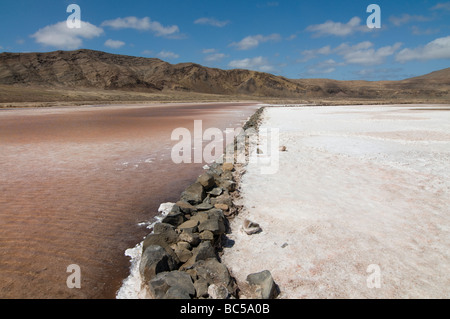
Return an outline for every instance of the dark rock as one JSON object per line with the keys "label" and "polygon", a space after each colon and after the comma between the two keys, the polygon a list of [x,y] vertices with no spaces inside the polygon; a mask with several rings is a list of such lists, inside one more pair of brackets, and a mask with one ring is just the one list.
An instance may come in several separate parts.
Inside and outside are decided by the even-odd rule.
{"label": "dark rock", "polygon": [[192,229],[184,229],[179,236],[179,239],[188,243],[193,246],[197,246],[200,242],[199,234],[195,232],[192,231]]}
{"label": "dark rock", "polygon": [[174,205],[178,206],[181,211],[186,214],[191,214],[196,211],[196,208],[192,205],[185,201],[179,201]]}
{"label": "dark rock", "polygon": [[212,208],[214,208],[212,207],[214,206],[209,203],[202,203],[200,204],[195,206],[198,211],[203,211],[208,210]]}
{"label": "dark rock", "polygon": [[193,217],[192,215],[191,220],[196,220],[200,223],[208,219],[209,217],[208,213],[201,211],[203,212],[197,212]]}
{"label": "dark rock", "polygon": [[175,234],[176,236],[175,228],[173,225],[165,223],[156,223],[153,228],[153,232],[156,234],[161,234],[166,233],[169,235],[173,236]]}
{"label": "dark rock", "polygon": [[215,250],[209,241],[205,241],[200,243],[197,247],[192,250],[193,255],[191,258],[193,262],[194,263],[201,260],[205,260],[209,258],[216,258]]}
{"label": "dark rock", "polygon": [[[179,211],[172,211],[174,212],[170,212],[162,221],[162,223],[164,223],[172,225],[176,227],[183,223],[185,220],[185,218],[183,212]],[[175,204],[174,208],[176,206]]]}
{"label": "dark rock", "polygon": [[196,297],[198,298],[207,297],[208,295],[208,284],[206,280],[202,278],[200,278],[194,282],[194,286],[196,290]]}
{"label": "dark rock", "polygon": [[228,194],[223,194],[219,196],[211,199],[211,203],[212,205],[219,204],[225,204],[229,206],[227,207],[231,207],[233,203],[232,204],[232,199],[230,195]]}
{"label": "dark rock", "polygon": [[170,272],[164,272],[160,273],[153,278],[149,283],[149,287],[152,294],[154,298],[159,299],[166,299],[191,298],[191,296],[195,296],[196,292],[195,288],[192,281],[191,276],[185,272],[179,271],[172,271]]}
{"label": "dark rock", "polygon": [[207,230],[206,230],[202,232],[201,232],[199,236],[200,240],[204,241],[206,240],[210,241],[214,241],[214,235],[211,231]]}
{"label": "dark rock", "polygon": [[140,273],[144,280],[149,281],[159,273],[169,271],[176,269],[178,265],[176,261],[169,255],[163,247],[156,245],[149,245],[145,250],[142,255],[141,260],[139,267]]}
{"label": "dark rock", "polygon": [[258,286],[257,292],[259,298],[264,299],[270,299],[275,298],[277,294],[277,290],[276,285],[273,279],[271,274],[269,270],[265,270],[258,273],[254,273],[247,276],[247,280],[250,285],[254,285]]}
{"label": "dark rock", "polygon": [[207,193],[209,194],[216,197],[217,196],[221,195],[223,191],[222,188],[218,187],[217,187],[213,189],[209,192]]}
{"label": "dark rock", "polygon": [[204,260],[195,263],[192,268],[199,280],[205,280],[209,286],[213,284],[218,285],[222,285],[227,288],[230,293],[233,294],[235,293],[235,288],[234,283],[226,266],[218,261],[216,258],[212,258]]}
{"label": "dark rock", "polygon": [[177,227],[177,229],[181,230],[181,231],[189,229],[193,232],[195,232],[197,231],[197,227],[199,223],[197,220],[194,220],[190,219]]}
{"label": "dark rock", "polygon": [[215,185],[215,181],[214,177],[210,174],[206,172],[204,173],[198,177],[197,182],[201,184],[204,188],[206,190],[211,190]]}
{"label": "dark rock", "polygon": [[158,234],[155,233],[147,235],[143,242],[143,246],[142,251],[144,252],[147,247],[151,245],[157,245],[162,247],[166,249],[168,246],[169,250],[171,245],[175,243],[179,240],[179,236],[178,235],[173,229],[171,231],[170,229],[166,231]]}
{"label": "dark rock", "polygon": [[198,228],[199,232],[209,231],[213,233],[215,235],[220,235],[225,233],[226,229],[225,225],[220,219],[216,217],[213,217],[199,224]]}
{"label": "dark rock", "polygon": [[204,199],[205,199],[206,195],[204,188],[201,184],[197,182],[187,187],[185,191],[183,192],[181,196],[182,200],[183,200],[193,205],[201,204]]}

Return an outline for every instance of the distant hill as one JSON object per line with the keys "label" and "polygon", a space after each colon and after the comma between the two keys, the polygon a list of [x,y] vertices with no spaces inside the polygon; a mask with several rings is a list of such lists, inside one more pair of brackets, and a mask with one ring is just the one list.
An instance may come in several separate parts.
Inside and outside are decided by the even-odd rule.
{"label": "distant hill", "polygon": [[[75,51],[59,51],[44,53],[0,53],[0,92],[3,96],[0,101],[14,101],[17,97],[17,89],[27,94],[26,90],[40,90],[55,91],[86,89],[101,91],[120,91],[150,93],[160,93],[175,92],[238,96],[302,99],[329,98],[374,99],[399,98],[432,98],[445,99],[449,97],[450,79],[450,68],[438,71],[422,76],[400,81],[381,81],[377,82],[361,81],[340,81],[324,79],[291,79],[266,73],[239,69],[227,70],[206,67],[192,63],[170,64],[159,59],[127,56],[83,49]],[[14,87],[11,92],[16,92],[8,97],[9,87]],[[27,98],[32,100],[34,95],[30,93]],[[36,100],[46,99],[41,96]],[[58,99],[55,95],[50,99]]]}

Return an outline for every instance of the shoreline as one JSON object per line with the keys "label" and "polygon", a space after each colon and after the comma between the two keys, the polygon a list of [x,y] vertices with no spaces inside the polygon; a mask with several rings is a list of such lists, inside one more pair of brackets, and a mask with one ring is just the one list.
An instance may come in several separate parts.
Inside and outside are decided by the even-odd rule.
{"label": "shoreline", "polygon": [[[146,238],[134,247],[129,249],[124,254],[130,258],[130,274],[123,282],[116,294],[116,299],[151,299],[189,297],[193,299],[202,299],[207,298],[218,299],[239,298],[242,288],[238,286],[235,279],[227,268],[221,261],[221,256],[229,240],[227,236],[230,232],[230,223],[234,217],[238,215],[242,207],[235,204],[239,194],[239,182],[246,164],[228,163],[220,164],[216,161],[204,167],[204,172],[182,193],[179,201],[175,203],[161,203],[159,210],[160,214],[154,217],[147,227],[150,231]],[[165,291],[161,293],[157,284],[150,284],[159,280],[162,275],[168,276],[172,274],[189,274],[195,290],[179,295]],[[175,266],[166,265],[163,273],[154,270],[155,261],[144,264],[143,259],[149,245],[153,247],[163,247],[171,258],[178,259]],[[243,131],[252,128],[257,130],[261,116],[266,106],[262,104],[247,120],[242,127]],[[198,194],[185,196],[193,185],[198,186],[208,193],[204,198],[193,200],[189,196],[198,197]],[[234,147],[237,143],[235,137]],[[162,261],[158,260],[160,266]],[[205,275],[205,271],[210,275]]]}

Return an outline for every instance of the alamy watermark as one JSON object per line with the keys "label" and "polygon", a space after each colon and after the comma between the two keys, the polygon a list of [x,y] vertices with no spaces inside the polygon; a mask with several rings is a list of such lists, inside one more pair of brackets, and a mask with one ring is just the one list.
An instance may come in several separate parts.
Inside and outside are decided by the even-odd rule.
{"label": "alamy watermark", "polygon": [[366,272],[371,274],[367,277],[367,287],[370,289],[377,288],[381,288],[381,269],[379,265],[375,264],[370,264],[367,268]]}
{"label": "alamy watermark", "polygon": [[367,27],[371,29],[376,28],[381,28],[381,9],[379,5],[375,4],[371,4],[367,7],[366,12],[369,13],[373,13],[368,16],[368,17],[366,21]]}
{"label": "alamy watermark", "polygon": [[67,13],[71,13],[67,19],[66,22],[67,26],[69,29],[73,29],[77,28],[77,29],[81,28],[81,9],[79,5],[75,4],[71,4],[67,7],[66,11]]}
{"label": "alamy watermark", "polygon": [[75,264],[70,264],[67,268],[66,272],[71,274],[67,277],[66,284],[69,289],[73,289],[75,288],[80,289],[81,287],[81,269],[79,265]]}
{"label": "alamy watermark", "polygon": [[188,128],[177,128],[171,132],[171,141],[179,141],[173,147],[171,153],[171,159],[175,164],[188,163],[211,163],[213,162],[224,163],[222,162],[243,164],[247,162],[259,165],[262,174],[274,174],[278,171],[279,165],[279,128],[261,128],[257,132],[253,127],[246,130],[240,128],[234,129],[228,128],[224,131],[218,128],[208,128],[203,131],[203,124],[202,120],[195,120],[194,125],[193,136]]}

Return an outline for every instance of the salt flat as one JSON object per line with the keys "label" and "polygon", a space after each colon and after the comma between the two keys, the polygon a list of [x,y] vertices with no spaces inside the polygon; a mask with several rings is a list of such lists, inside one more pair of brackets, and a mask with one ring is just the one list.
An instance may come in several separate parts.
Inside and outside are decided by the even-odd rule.
{"label": "salt flat", "polygon": [[[231,222],[232,233],[228,235],[232,247],[225,248],[222,260],[230,269],[239,282],[244,282],[248,274],[269,269],[281,291],[280,298],[450,298],[450,105],[391,105],[383,106],[278,107],[268,107],[264,112],[261,128],[279,128],[280,144],[287,146],[287,151],[279,154],[279,170],[274,174],[262,174],[258,163],[249,163],[241,182],[241,202],[245,210]],[[260,224],[263,232],[249,236],[239,230],[245,217]],[[379,267],[380,288],[370,288],[374,273],[370,265]]]}

